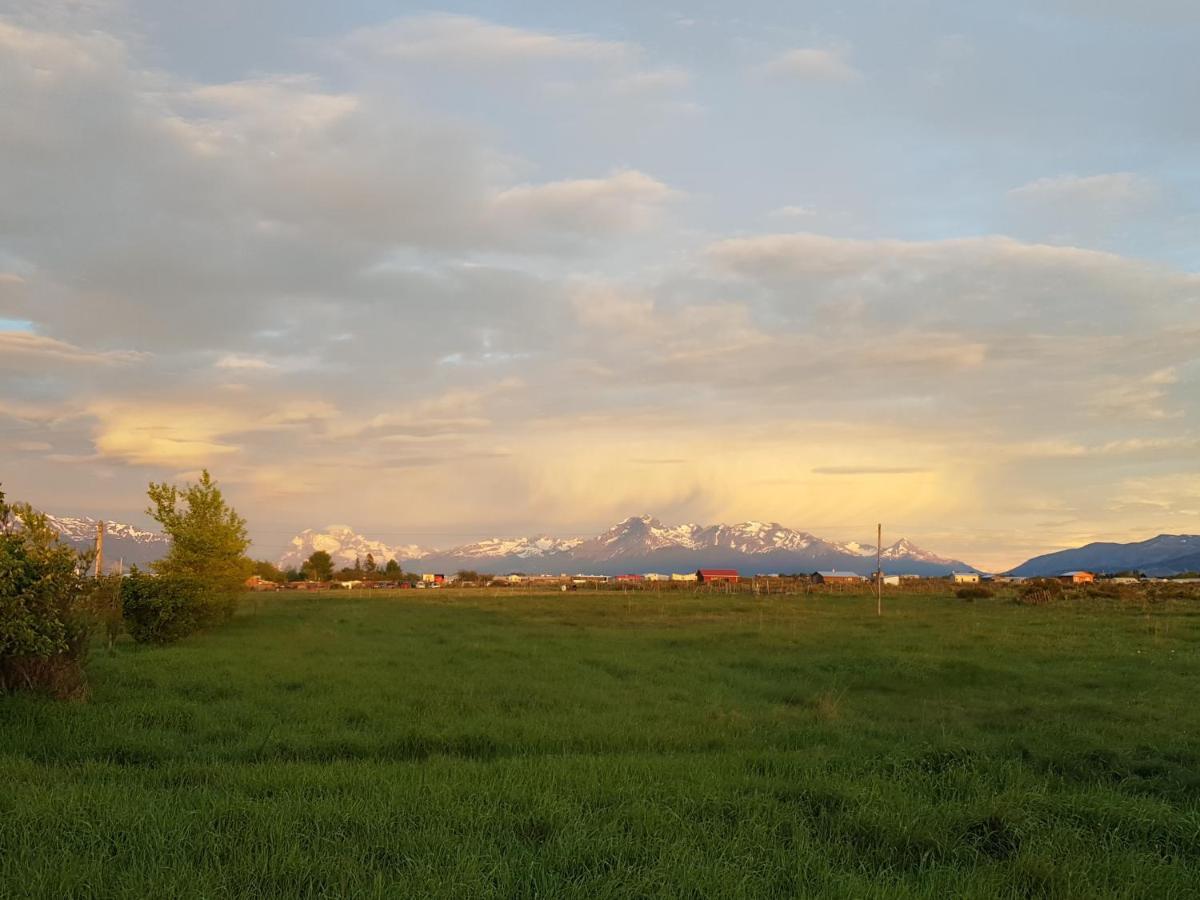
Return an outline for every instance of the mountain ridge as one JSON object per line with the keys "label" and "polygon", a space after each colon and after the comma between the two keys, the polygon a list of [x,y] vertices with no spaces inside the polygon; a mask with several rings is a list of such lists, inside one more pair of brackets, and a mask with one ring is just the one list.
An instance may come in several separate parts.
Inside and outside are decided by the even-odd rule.
{"label": "mountain ridge", "polygon": [[1013,568],[1008,574],[1027,577],[1055,576],[1065,571],[1082,570],[1103,573],[1131,570],[1157,576],[1178,574],[1200,564],[1200,535],[1174,534],[1164,533],[1142,541],[1124,543],[1112,542],[1093,542],[1085,545],[1036,556]]}
{"label": "mountain ridge", "polygon": [[[545,535],[522,538],[492,538],[442,550],[409,545],[395,547],[361,536],[344,526],[331,526],[322,533],[309,528],[297,535],[279,561],[281,568],[298,568],[315,549],[329,552],[337,565],[349,565],[371,552],[378,563],[393,558],[403,563],[421,562],[422,568],[473,568],[488,571],[586,571],[598,574],[658,570],[687,571],[702,567],[732,567],[757,571],[799,571],[835,568],[867,574],[875,568],[875,545],[855,542],[838,543],[774,523],[751,521],[727,525],[665,525],[652,515],[631,516],[593,537],[563,539]],[[975,570],[969,564],[925,551],[903,537],[882,551],[888,570],[900,574],[944,574],[953,570]]]}

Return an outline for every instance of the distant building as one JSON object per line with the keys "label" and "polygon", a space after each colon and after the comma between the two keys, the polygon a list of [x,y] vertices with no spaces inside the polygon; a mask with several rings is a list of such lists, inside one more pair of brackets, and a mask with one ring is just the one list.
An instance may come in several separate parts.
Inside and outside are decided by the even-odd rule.
{"label": "distant building", "polygon": [[951,572],[951,578],[952,582],[958,584],[978,584],[980,581],[980,574],[976,572]]}
{"label": "distant building", "polygon": [[694,582],[698,580],[698,573],[672,573],[670,576],[670,580],[674,582]]}
{"label": "distant building", "polygon": [[246,579],[244,583],[246,588],[255,591],[275,591],[280,589],[280,584],[263,578],[257,575],[253,575]]}
{"label": "distant building", "polygon": [[1085,571],[1069,571],[1058,576],[1058,581],[1069,584],[1089,584],[1095,582],[1095,574]]}
{"label": "distant building", "polygon": [[847,571],[831,570],[814,572],[811,577],[812,582],[818,584],[839,584],[856,583],[866,581],[866,577],[857,573]]}
{"label": "distant building", "polygon": [[740,577],[738,571],[734,569],[698,569],[696,575],[696,580],[702,584],[725,583],[736,583]]}
{"label": "distant building", "polygon": [[446,580],[446,576],[441,573],[424,573],[420,576],[423,583],[430,584],[444,584]]}
{"label": "distant building", "polygon": [[646,576],[639,574],[622,574],[616,576],[614,580],[618,583],[639,583],[646,580]]}
{"label": "distant building", "polygon": [[899,586],[901,582],[901,576],[897,575],[884,575],[882,578],[882,583],[887,586]]}
{"label": "distant building", "polygon": [[668,576],[660,573],[645,573],[644,577],[646,581],[651,581],[655,582],[668,580]]}

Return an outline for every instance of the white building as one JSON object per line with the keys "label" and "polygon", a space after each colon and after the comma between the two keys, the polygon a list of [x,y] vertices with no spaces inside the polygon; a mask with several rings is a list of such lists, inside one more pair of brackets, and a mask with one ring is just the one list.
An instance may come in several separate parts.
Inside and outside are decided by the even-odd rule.
{"label": "white building", "polygon": [[958,584],[976,584],[980,582],[980,575],[976,572],[951,572],[951,578],[952,582]]}
{"label": "white building", "polygon": [[697,573],[692,572],[690,573],[672,573],[670,576],[670,580],[674,582],[693,582],[697,581],[698,577]]}

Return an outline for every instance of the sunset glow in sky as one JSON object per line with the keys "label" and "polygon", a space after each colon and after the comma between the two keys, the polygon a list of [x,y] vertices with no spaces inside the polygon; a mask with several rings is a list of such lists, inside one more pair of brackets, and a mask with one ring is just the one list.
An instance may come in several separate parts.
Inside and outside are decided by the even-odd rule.
{"label": "sunset glow in sky", "polygon": [[143,523],[147,480],[188,478],[207,465],[249,522],[257,556],[272,556],[295,531],[339,521],[386,542],[446,546],[489,535],[591,534],[628,515],[650,513],[668,522],[776,521],[832,539],[900,538],[987,568],[1078,543],[1200,531],[1200,40],[1200,4],[1182,0],[1066,0],[887,3],[464,3],[440,9],[374,2],[0,2],[0,478],[7,493],[51,511]]}

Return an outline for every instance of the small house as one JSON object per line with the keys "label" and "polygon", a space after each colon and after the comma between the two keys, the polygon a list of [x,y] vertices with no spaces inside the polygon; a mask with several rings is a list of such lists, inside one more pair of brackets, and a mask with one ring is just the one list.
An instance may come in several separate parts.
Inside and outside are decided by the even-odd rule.
{"label": "small house", "polygon": [[726,583],[737,583],[740,577],[738,571],[734,569],[699,569],[696,573],[696,578],[697,582],[703,584]]}
{"label": "small house", "polygon": [[1094,582],[1095,576],[1093,573],[1085,571],[1069,571],[1058,576],[1058,581],[1068,584],[1089,584]]}
{"label": "small house", "polygon": [[980,574],[977,572],[951,572],[951,581],[956,584],[978,584],[980,581]]}
{"label": "small house", "polygon": [[814,584],[846,584],[862,582],[867,580],[865,576],[853,572],[834,570],[818,571],[813,573],[810,579]]}

